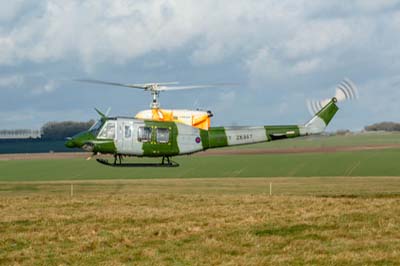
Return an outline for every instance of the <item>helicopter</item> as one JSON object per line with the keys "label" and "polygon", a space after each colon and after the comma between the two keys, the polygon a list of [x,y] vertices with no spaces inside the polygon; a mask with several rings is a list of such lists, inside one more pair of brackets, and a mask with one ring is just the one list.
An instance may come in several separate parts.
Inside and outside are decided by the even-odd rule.
{"label": "helicopter", "polygon": [[[144,119],[133,117],[124,117],[120,116],[110,117],[95,109],[100,116],[99,120],[89,129],[67,139],[65,146],[71,148],[80,148],[95,155],[102,154],[111,154],[114,158],[113,162],[98,157],[96,161],[107,166],[122,167],[176,167],[180,165],[170,159],[175,156],[187,155],[211,149],[224,147],[257,143],[321,134],[329,124],[339,109],[338,102],[358,98],[358,90],[352,81],[346,79],[336,87],[335,96],[321,101],[310,101],[308,105],[314,116],[306,123],[302,125],[279,125],[220,127],[199,128],[190,123],[178,121],[177,117],[171,117],[160,119],[151,117]],[[161,91],[180,89],[212,87],[212,85],[172,87],[165,83],[137,84],[125,84],[92,80],[79,80],[79,81],[144,89],[151,92],[153,99],[151,108],[157,111],[159,107],[158,96]],[[161,163],[122,163],[124,157],[151,157],[162,158]]]}

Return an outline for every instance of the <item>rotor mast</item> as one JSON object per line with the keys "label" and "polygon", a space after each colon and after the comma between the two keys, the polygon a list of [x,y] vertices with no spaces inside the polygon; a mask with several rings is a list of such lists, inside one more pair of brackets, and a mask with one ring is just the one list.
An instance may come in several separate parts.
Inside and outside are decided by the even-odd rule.
{"label": "rotor mast", "polygon": [[160,91],[156,90],[157,85],[153,85],[150,90],[151,92],[152,97],[152,101],[150,105],[150,108],[154,109],[158,109],[160,107],[159,98]]}

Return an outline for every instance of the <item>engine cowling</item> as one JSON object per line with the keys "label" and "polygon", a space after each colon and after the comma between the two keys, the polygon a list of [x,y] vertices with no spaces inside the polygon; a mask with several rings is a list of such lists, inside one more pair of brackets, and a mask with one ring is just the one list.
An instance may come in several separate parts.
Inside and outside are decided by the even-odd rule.
{"label": "engine cowling", "polygon": [[136,119],[146,120],[163,121],[169,121],[176,122],[196,127],[201,129],[208,130],[210,126],[211,122],[210,120],[213,115],[211,111],[192,110],[178,109],[173,109],[171,110],[155,108],[153,109],[145,110],[138,112],[135,116]]}

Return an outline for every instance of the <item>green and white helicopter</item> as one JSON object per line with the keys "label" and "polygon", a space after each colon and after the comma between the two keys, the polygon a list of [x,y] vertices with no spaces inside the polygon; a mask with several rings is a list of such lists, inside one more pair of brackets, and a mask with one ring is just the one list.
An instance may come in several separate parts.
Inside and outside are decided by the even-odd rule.
{"label": "green and white helicopter", "polygon": [[[186,155],[211,149],[224,147],[257,143],[319,134],[323,132],[339,109],[337,103],[344,100],[358,98],[358,91],[354,83],[347,79],[337,86],[335,97],[320,101],[311,101],[308,105],[309,109],[314,115],[308,122],[302,125],[280,125],[221,127],[200,128],[190,124],[179,122],[173,119],[165,121],[158,119],[141,119],[130,117],[109,117],[96,109],[100,118],[91,128],[72,137],[67,139],[65,146],[71,148],[81,148],[86,151],[91,152],[95,155],[100,154],[109,154],[114,156],[114,162],[110,164],[107,160],[98,158],[97,161],[103,164],[111,166],[127,166],[174,167],[180,165],[170,159],[175,156]],[[159,91],[168,91],[168,85],[152,84],[135,85],[105,82],[92,80],[79,80],[81,81],[145,89],[153,94],[152,107],[159,108],[158,99]],[[132,164],[122,163],[122,158],[127,156],[140,157],[157,157],[162,158],[161,163]],[[178,87],[173,88],[198,88],[199,86]]]}

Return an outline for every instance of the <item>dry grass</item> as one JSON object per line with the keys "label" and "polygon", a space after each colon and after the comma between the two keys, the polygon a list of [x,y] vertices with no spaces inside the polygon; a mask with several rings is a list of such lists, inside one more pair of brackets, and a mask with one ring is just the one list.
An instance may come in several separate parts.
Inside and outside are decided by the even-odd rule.
{"label": "dry grass", "polygon": [[[400,258],[400,178],[345,178],[203,179],[179,180],[136,180],[128,181],[74,182],[74,198],[69,197],[69,183],[0,183],[0,263],[7,265],[218,265],[398,265]],[[268,196],[270,180],[276,195]]]}

